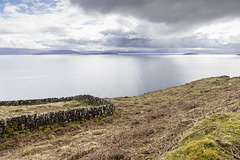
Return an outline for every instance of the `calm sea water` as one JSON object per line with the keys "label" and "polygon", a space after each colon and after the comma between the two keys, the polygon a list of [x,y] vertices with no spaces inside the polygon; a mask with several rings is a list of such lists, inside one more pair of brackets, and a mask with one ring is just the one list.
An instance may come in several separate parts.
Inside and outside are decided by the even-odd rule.
{"label": "calm sea water", "polygon": [[166,88],[183,84],[195,80],[208,77],[224,75],[235,76],[240,76],[240,56],[228,55],[196,55],[192,56],[176,55],[171,55],[167,56],[150,54],[152,55],[137,54],[131,55],[123,55],[45,55],[33,56],[29,55],[19,56],[0,56],[0,100],[29,99],[35,98],[56,97],[69,96],[81,94],[90,94],[95,96],[104,97],[131,96],[139,95],[143,93]]}

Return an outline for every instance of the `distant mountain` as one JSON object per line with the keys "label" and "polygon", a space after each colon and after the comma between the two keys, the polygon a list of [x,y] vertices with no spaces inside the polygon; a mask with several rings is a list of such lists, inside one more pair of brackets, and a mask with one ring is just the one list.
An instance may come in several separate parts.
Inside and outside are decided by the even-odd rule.
{"label": "distant mountain", "polygon": [[83,51],[82,54],[87,55],[114,55],[122,52],[116,51]]}
{"label": "distant mountain", "polygon": [[70,54],[83,54],[81,52],[70,50],[51,50],[49,51],[48,51],[36,53],[33,55],[55,55]]}
{"label": "distant mountain", "polygon": [[114,51],[82,51],[82,52],[70,50],[44,50],[30,49],[12,48],[0,48],[0,55],[67,55],[71,54],[86,55],[110,55],[117,54],[120,52]]}
{"label": "distant mountain", "polygon": [[44,50],[30,49],[14,48],[0,48],[0,55],[54,55],[71,54],[82,54],[81,52],[70,50]]}
{"label": "distant mountain", "polygon": [[200,55],[197,53],[185,53],[182,55]]}
{"label": "distant mountain", "polygon": [[31,54],[35,54],[40,52],[44,52],[41,50],[34,49],[30,49],[14,48],[0,48],[0,55],[22,55]]}

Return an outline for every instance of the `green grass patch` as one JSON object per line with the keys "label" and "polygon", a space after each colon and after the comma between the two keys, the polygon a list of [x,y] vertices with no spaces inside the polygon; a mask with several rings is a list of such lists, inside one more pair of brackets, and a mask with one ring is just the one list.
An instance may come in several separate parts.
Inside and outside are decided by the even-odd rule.
{"label": "green grass patch", "polygon": [[238,159],[240,156],[240,111],[235,113],[231,113],[215,114],[205,119],[200,123],[194,127],[190,131],[183,135],[183,137],[179,144],[178,148],[172,151],[164,153],[163,155],[159,157],[160,160],[164,159],[171,160],[179,159],[194,160],[199,160],[203,159],[210,160],[214,160],[218,159],[221,160],[234,159],[234,158]]}

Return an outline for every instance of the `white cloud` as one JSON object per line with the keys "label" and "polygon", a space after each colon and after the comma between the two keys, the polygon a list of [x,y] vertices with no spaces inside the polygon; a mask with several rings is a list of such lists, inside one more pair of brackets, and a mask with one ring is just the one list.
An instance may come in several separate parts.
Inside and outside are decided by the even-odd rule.
{"label": "white cloud", "polygon": [[54,7],[50,8],[46,14],[46,9],[40,10],[36,8],[45,4],[35,4],[34,6],[30,6],[26,7],[26,3],[24,8],[32,7],[34,14],[22,13],[19,8],[24,6],[23,4],[18,5],[14,6],[9,3],[5,4],[4,13],[1,15],[0,20],[1,26],[0,24],[1,43],[1,47],[7,47],[16,46],[22,48],[35,48],[37,45],[37,48],[43,48],[48,47],[41,44],[41,43],[46,44],[46,42],[53,44],[58,44],[52,42],[58,42],[58,40],[65,39],[73,38],[77,39],[82,38],[95,37],[98,31],[92,26],[85,27],[82,24],[90,19],[96,20],[94,18],[90,18],[86,16],[81,14],[77,9],[73,7],[66,1],[56,3]]}
{"label": "white cloud", "polygon": [[204,34],[207,38],[212,39],[217,39],[221,41],[223,43],[239,43],[240,32],[239,27],[240,29],[240,18],[235,18],[237,19],[230,20],[223,22],[221,22],[214,24],[202,27],[195,31],[195,33],[199,33]]}
{"label": "white cloud", "polygon": [[5,15],[12,14],[16,14],[18,10],[19,10],[21,9],[17,6],[11,5],[10,3],[6,3],[4,7],[4,11],[3,11]]}
{"label": "white cloud", "polygon": [[[3,42],[1,47],[8,47],[15,46],[23,48],[48,48],[55,49],[64,47],[64,46],[70,49],[82,50],[107,49],[106,47],[100,45],[97,41],[105,42],[105,38],[100,32],[107,29],[121,29],[125,31],[131,31],[135,29],[137,25],[137,21],[133,17],[129,19],[130,18],[123,17],[116,15],[103,16],[99,15],[89,16],[82,13],[79,9],[72,6],[70,4],[68,1],[58,1],[55,6],[50,8],[41,10],[37,9],[39,6],[39,4],[34,4],[34,6],[25,6],[22,4],[15,6],[8,3],[4,10],[8,10],[8,14],[7,19],[3,17],[7,15],[5,12],[0,20],[1,25],[0,28],[0,34],[5,35],[1,37]],[[94,41],[95,43],[76,44],[72,44],[72,49],[69,43],[67,44],[63,41],[69,39],[79,40],[90,41]],[[30,14],[27,12],[20,12],[19,7],[23,7],[27,8],[31,8],[34,14]],[[50,5],[48,4],[41,4],[41,6],[46,5]]]}

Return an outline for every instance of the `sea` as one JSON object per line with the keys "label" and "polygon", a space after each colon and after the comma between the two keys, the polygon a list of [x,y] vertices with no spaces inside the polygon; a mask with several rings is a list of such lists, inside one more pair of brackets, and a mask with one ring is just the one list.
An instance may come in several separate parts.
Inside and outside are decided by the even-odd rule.
{"label": "sea", "polygon": [[143,54],[134,53],[130,54],[105,55],[0,55],[0,101],[8,100],[31,99],[54,97],[63,97],[76,95],[87,94],[103,98],[109,97],[136,96],[149,92],[175,86],[182,85],[189,82],[204,78],[225,75],[232,77],[240,76],[240,56],[234,55],[181,55]]}

